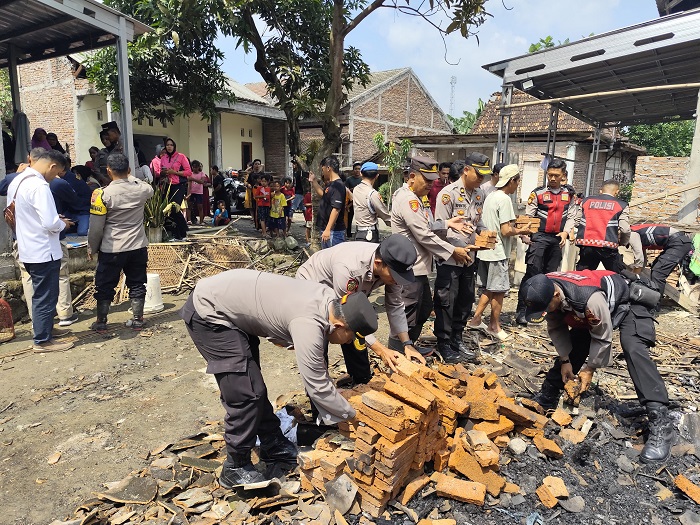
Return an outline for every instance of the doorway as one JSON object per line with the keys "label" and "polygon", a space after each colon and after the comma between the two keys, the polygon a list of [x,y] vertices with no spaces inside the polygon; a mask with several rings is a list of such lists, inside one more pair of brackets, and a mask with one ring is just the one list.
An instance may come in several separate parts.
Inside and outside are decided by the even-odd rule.
{"label": "doorway", "polygon": [[252,154],[252,142],[242,142],[241,146],[242,148],[241,152],[242,164],[242,169],[246,169],[249,164],[253,161]]}

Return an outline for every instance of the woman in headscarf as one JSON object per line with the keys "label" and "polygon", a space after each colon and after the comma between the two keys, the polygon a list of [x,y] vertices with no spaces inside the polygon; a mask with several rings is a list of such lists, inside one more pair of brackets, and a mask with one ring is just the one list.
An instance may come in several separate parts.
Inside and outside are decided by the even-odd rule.
{"label": "woman in headscarf", "polygon": [[167,176],[170,183],[169,201],[181,205],[184,198],[187,192],[188,178],[192,176],[192,171],[189,161],[186,156],[176,150],[176,144],[174,140],[170,138],[164,139],[165,153],[160,160],[161,162],[160,177]]}
{"label": "woman in headscarf", "polygon": [[46,135],[46,139],[51,149],[58,151],[65,155],[66,151],[65,150],[58,140],[56,133],[49,133]]}
{"label": "woman in headscarf", "polygon": [[47,134],[44,128],[36,128],[32,137],[31,141],[31,145],[32,149],[39,147],[46,149],[47,151],[52,149],[51,145],[47,142]]}

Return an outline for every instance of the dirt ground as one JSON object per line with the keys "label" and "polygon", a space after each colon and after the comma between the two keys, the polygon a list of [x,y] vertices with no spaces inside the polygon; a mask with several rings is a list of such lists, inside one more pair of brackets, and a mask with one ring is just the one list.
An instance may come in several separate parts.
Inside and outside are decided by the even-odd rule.
{"label": "dirt ground", "polygon": [[[89,332],[92,314],[85,312],[72,327],[77,338],[75,347],[67,352],[41,354],[31,353],[31,325],[18,325],[18,338],[0,347],[0,525],[41,525],[66,518],[106,482],[118,480],[148,464],[147,452],[197,432],[207,421],[220,420],[223,414],[213,378],[204,373],[205,363],[193,345],[176,313],[187,296],[165,295],[166,310],[149,318],[149,328],[138,335],[123,327],[128,305],[118,306],[110,316],[111,334],[103,336]],[[555,514],[540,506],[538,511],[558,523],[672,523],[685,506],[674,503],[663,506],[653,495],[657,489],[654,479],[667,477],[651,468],[650,477],[634,477],[635,491],[619,483],[621,474],[614,466],[619,456],[635,456],[626,445],[601,433],[591,442],[565,451],[569,460],[590,482],[585,488],[563,463],[538,459],[514,461],[505,468],[524,481],[530,476],[557,475],[568,477],[587,501],[585,514]],[[261,346],[262,369],[272,404],[279,395],[301,389],[294,354],[265,342]],[[451,513],[461,523],[522,523],[536,509],[536,500],[528,496],[527,504],[518,508],[483,509],[453,503]],[[660,318],[663,330],[677,335],[698,333],[698,319],[666,308]],[[682,472],[696,464],[695,456],[674,457],[671,470]],[[423,516],[441,504],[432,496],[416,502]],[[380,341],[389,334],[385,316],[380,315]],[[492,352],[520,351],[516,345],[506,343]],[[239,229],[246,235],[252,234],[247,219],[242,219]],[[542,334],[542,327],[523,330],[524,336]],[[332,346],[331,363],[339,361],[340,351]],[[508,298],[504,312],[513,311],[514,298]],[[303,241],[303,230],[296,224],[293,234]],[[611,472],[599,471],[600,464],[613,466]],[[509,325],[512,317],[506,312],[503,320]],[[690,400],[675,399],[682,405]]]}

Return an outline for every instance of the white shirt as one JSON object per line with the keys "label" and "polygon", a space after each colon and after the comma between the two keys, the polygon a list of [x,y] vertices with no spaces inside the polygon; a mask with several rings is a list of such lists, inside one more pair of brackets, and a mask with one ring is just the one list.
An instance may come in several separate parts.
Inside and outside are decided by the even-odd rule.
{"label": "white shirt", "polygon": [[[65,228],[65,223],[59,218],[49,184],[40,173],[30,167],[16,176],[8,188],[8,205],[16,193],[15,206],[16,232],[19,260],[24,263],[42,263],[62,259],[62,251],[59,239],[59,233]],[[19,186],[26,177],[28,179]]]}

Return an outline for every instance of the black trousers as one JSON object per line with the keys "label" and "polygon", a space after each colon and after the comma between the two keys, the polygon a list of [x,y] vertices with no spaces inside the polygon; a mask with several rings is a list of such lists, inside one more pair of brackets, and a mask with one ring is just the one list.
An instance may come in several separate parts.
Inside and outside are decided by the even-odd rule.
{"label": "black trousers", "polygon": [[[379,243],[379,232],[377,226],[373,230],[360,230],[356,229],[354,240],[357,241],[361,241]],[[372,232],[371,233],[371,239],[368,241],[367,236],[368,231]]]}
{"label": "black trousers", "polygon": [[537,232],[532,235],[531,243],[528,248],[526,256],[526,272],[521,281],[518,296],[517,310],[523,310],[525,307],[523,295],[524,286],[529,279],[536,275],[557,271],[561,263],[562,257],[562,251],[560,245],[560,238],[555,234],[549,233]]}
{"label": "black trousers", "polygon": [[670,274],[692,248],[692,240],[684,233],[678,232],[669,237],[665,248],[651,266],[651,279],[657,286],[663,296],[666,280]]}
{"label": "black trousers", "polygon": [[465,266],[457,266],[442,264],[437,266],[437,273],[435,282],[434,301],[435,318],[434,333],[438,340],[442,342],[460,340],[468,319],[471,314],[475,298],[475,287],[474,278],[477,265]]}
{"label": "black trousers", "polygon": [[99,301],[105,300],[111,302],[114,298],[116,288],[119,282],[121,272],[124,272],[126,279],[126,285],[129,289],[129,295],[131,299],[146,297],[148,251],[145,247],[140,249],[117,253],[111,253],[99,252],[95,278],[95,298]]}
{"label": "black trousers", "polygon": [[[433,306],[433,301],[432,294],[429,283],[428,276],[423,275],[421,276],[415,276],[415,282],[403,286],[402,295],[404,302],[408,328],[408,333],[409,337],[412,341],[416,342],[420,336],[424,324],[430,316]],[[389,337],[388,346],[391,350],[403,351],[403,345],[397,338]]]}
{"label": "black trousers", "polygon": [[[649,348],[655,346],[655,329],[653,315],[649,310],[639,305],[631,305],[630,310],[620,325],[620,340],[624,357],[640,403],[644,405],[649,402],[657,402],[668,405],[668,394],[663,380],[659,373],[655,363],[650,357]],[[570,336],[573,350],[569,356],[574,374],[578,373],[587,359],[589,351],[591,338],[589,330],[571,329]],[[564,387],[560,371],[561,363],[557,357],[553,366],[546,375],[545,383],[561,391]]]}
{"label": "black trousers", "polygon": [[346,236],[348,239],[352,238],[352,224],[354,216],[354,208],[351,204],[348,208],[347,222],[346,231]]}
{"label": "black trousers", "polygon": [[579,253],[579,259],[576,266],[576,271],[585,270],[596,270],[601,262],[607,270],[621,273],[625,268],[622,258],[617,249],[592,247],[588,246],[581,246]]}
{"label": "black trousers", "polygon": [[203,321],[192,307],[190,299],[181,312],[189,334],[200,353],[208,363],[207,372],[214,374],[219,387],[221,403],[225,410],[225,440],[229,454],[249,452],[255,445],[257,436],[274,436],[280,432],[280,423],[268,399],[266,386],[260,370],[259,345],[259,338],[225,326],[212,324]]}

